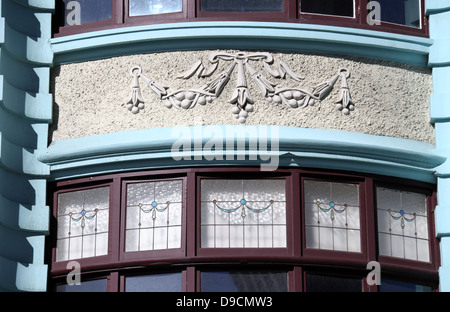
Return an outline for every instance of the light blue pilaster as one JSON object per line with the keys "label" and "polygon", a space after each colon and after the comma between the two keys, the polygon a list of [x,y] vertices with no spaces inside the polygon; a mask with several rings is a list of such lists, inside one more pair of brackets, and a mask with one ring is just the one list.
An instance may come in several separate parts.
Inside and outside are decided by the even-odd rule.
{"label": "light blue pilaster", "polygon": [[429,18],[430,37],[433,41],[433,45],[430,47],[429,64],[433,70],[433,92],[430,98],[430,109],[431,121],[435,123],[436,133],[436,147],[443,156],[447,157],[447,161],[437,169],[438,184],[437,182],[438,202],[435,215],[437,235],[440,239],[441,262],[440,275],[440,290],[446,292],[450,291],[450,183],[450,109],[450,95],[449,91],[450,87],[450,5],[449,1],[443,0],[426,0],[426,12]]}
{"label": "light blue pilaster", "polygon": [[39,151],[47,147],[48,125],[51,120],[52,97],[49,93],[50,73],[49,69],[53,59],[53,55],[50,48],[52,10],[54,6],[54,0],[0,0],[0,291],[45,291],[47,286],[47,266],[44,262],[45,238],[49,230],[49,208],[46,203],[46,184],[50,173],[49,166],[39,161],[36,156]]}

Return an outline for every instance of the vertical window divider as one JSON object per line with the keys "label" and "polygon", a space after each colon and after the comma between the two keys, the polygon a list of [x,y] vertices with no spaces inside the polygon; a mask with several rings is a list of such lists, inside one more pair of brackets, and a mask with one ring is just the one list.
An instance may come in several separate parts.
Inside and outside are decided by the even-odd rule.
{"label": "vertical window divider", "polygon": [[197,222],[197,216],[196,201],[197,193],[199,188],[195,172],[190,171],[187,174],[185,190],[185,213],[186,217],[184,234],[186,238],[185,249],[185,255],[188,257],[194,257],[197,253],[196,249],[197,233],[200,233],[199,226],[200,226]]}
{"label": "vertical window divider", "polygon": [[290,234],[292,241],[291,245],[292,247],[292,252],[294,257],[301,257],[302,243],[303,236],[302,229],[302,202],[303,198],[302,193],[301,179],[300,175],[298,171],[294,171],[290,177],[287,180],[289,186],[288,191],[286,195],[288,211],[291,211],[292,219]]}
{"label": "vertical window divider", "polygon": [[120,242],[122,237],[121,228],[121,201],[122,197],[121,190],[121,179],[116,176],[111,184],[110,189],[110,221],[111,219],[110,228],[109,251],[114,262],[120,260],[120,244],[116,244],[115,242]]}

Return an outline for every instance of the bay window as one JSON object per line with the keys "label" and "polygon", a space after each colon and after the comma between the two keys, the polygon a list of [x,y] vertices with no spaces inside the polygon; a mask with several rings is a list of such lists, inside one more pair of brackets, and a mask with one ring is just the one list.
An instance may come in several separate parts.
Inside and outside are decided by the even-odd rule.
{"label": "bay window", "polygon": [[[432,216],[435,205],[435,186],[412,181],[400,180],[393,182],[391,178],[367,176],[353,173],[323,172],[299,169],[279,169],[273,172],[262,172],[254,168],[197,168],[115,174],[55,182],[53,196],[53,222],[51,246],[50,284],[58,291],[75,291],[79,289],[92,289],[112,291],[368,291],[391,291],[398,289],[421,291],[436,290],[438,283],[439,254]],[[82,285],[74,288],[66,284],[66,277],[70,270],[70,261],[77,261],[82,269]],[[380,265],[384,282],[379,286],[366,282],[368,271],[366,264],[376,260]]]}

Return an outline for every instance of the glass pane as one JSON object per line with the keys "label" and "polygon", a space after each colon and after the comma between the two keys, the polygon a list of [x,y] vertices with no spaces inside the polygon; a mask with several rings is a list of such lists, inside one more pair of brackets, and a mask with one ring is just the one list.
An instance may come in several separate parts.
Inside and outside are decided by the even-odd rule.
{"label": "glass pane", "polygon": [[134,183],[127,185],[126,229],[126,238],[125,251],[137,251],[181,248],[182,200],[182,181],[178,180],[165,181]]}
{"label": "glass pane", "polygon": [[81,281],[80,285],[70,285],[66,284],[57,286],[56,289],[57,292],[106,292],[107,284],[107,279],[105,278],[106,279],[101,279],[89,281]]}
{"label": "glass pane", "polygon": [[182,0],[129,0],[129,16],[133,16],[148,15],[178,12],[182,11]]}
{"label": "glass pane", "polygon": [[381,15],[381,21],[414,27],[420,28],[421,26],[420,17],[421,13],[420,2],[419,0],[378,0],[380,5]]}
{"label": "glass pane", "polygon": [[201,272],[201,290],[204,292],[287,292],[287,272],[253,272],[231,271],[229,272]]}
{"label": "glass pane", "polygon": [[125,291],[128,292],[181,292],[182,282],[182,277],[181,273],[168,273],[164,274],[156,274],[140,276],[130,276],[126,277],[125,282]]}
{"label": "glass pane", "polygon": [[401,258],[428,262],[430,260],[428,240],[428,229],[426,197],[424,194],[396,190],[378,187],[376,191],[377,195],[378,234],[379,240],[379,253],[383,255]]}
{"label": "glass pane", "polygon": [[350,17],[354,17],[354,0],[300,0],[300,11],[304,13],[310,13],[330,15],[343,16]]}
{"label": "glass pane", "polygon": [[311,292],[362,292],[362,280],[357,278],[351,278],[335,276],[331,276],[318,274],[307,273],[306,283],[306,291]]}
{"label": "glass pane", "polygon": [[308,180],[304,182],[305,204],[306,244],[308,248],[313,248],[357,252],[361,252],[360,223],[359,196],[359,188],[357,184],[336,183],[320,181]]}
{"label": "glass pane", "polygon": [[214,180],[204,179],[201,183],[201,246],[205,248],[282,248],[286,247],[286,214],[285,181],[280,179],[264,180]]}
{"label": "glass pane", "polygon": [[56,261],[62,261],[72,259],[83,258],[103,255],[107,254],[109,220],[109,187],[101,187],[92,189],[63,193],[59,194],[58,199],[58,216]]}
{"label": "glass pane", "polygon": [[112,18],[111,4],[111,0],[75,0],[77,1],[69,0],[64,0],[65,14],[65,26],[74,25],[78,25],[90,22],[108,19]]}
{"label": "glass pane", "polygon": [[201,0],[201,11],[211,11],[234,12],[252,12],[275,11],[283,11],[283,0],[230,0],[226,1],[220,0]]}
{"label": "glass pane", "polygon": [[382,279],[381,282],[379,289],[380,292],[431,292],[432,288],[428,286],[420,285],[409,283],[390,280]]}

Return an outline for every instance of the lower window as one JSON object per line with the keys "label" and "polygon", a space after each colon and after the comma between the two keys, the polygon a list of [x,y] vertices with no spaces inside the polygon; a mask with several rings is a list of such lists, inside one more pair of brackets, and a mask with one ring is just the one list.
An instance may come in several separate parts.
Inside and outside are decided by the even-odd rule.
{"label": "lower window", "polygon": [[[49,236],[50,276],[51,290],[60,291],[183,292],[188,291],[217,292],[275,292],[298,291],[315,292],[434,291],[438,288],[439,249],[434,230],[433,210],[436,204],[435,186],[419,182],[339,172],[321,172],[299,169],[279,169],[273,172],[264,172],[251,168],[228,168],[215,170],[199,168],[187,169],[125,173],[58,182],[53,185],[53,227]],[[369,279],[368,263],[378,264],[376,283]],[[74,264],[80,269],[80,284],[69,280]]]}

